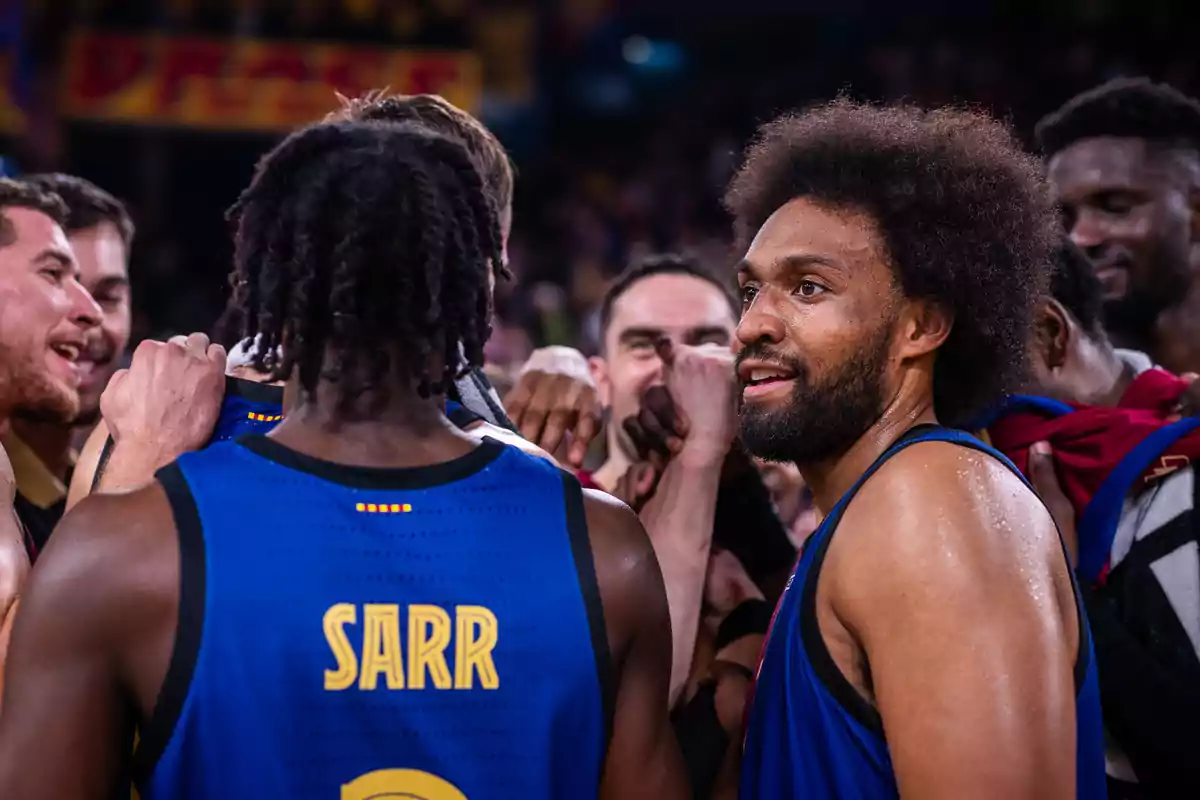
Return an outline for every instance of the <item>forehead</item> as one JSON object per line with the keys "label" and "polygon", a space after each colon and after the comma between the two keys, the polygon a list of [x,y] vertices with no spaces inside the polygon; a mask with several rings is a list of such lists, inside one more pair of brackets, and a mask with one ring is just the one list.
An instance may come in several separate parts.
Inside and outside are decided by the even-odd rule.
{"label": "forehead", "polygon": [[1140,186],[1165,178],[1165,173],[1160,167],[1157,159],[1153,159],[1146,141],[1138,138],[1114,137],[1096,137],[1079,140],[1055,154],[1048,163],[1048,177],[1056,196],[1065,197],[1103,187],[1111,188]]}
{"label": "forehead", "polygon": [[824,262],[857,275],[892,278],[882,238],[875,222],[869,215],[850,209],[833,208],[806,198],[795,198],[776,210],[760,228],[749,248],[745,260],[760,278],[769,280],[791,270],[793,264],[808,259]]}
{"label": "forehead", "polygon": [[6,220],[14,239],[10,247],[24,247],[42,249],[53,246],[67,248],[67,240],[62,228],[52,219],[40,211],[19,207],[10,207],[0,210]]}
{"label": "forehead", "polygon": [[642,327],[669,330],[682,330],[698,327],[726,327],[731,330],[737,324],[728,298],[721,290],[707,281],[690,275],[676,274],[658,274],[638,280],[617,298],[613,305],[610,331],[617,333],[627,328]]}
{"label": "forehead", "polygon": [[111,277],[122,277],[127,275],[127,254],[124,242],[117,227],[108,221],[91,227],[73,232],[68,235],[69,242],[79,261],[86,280],[90,280]]}

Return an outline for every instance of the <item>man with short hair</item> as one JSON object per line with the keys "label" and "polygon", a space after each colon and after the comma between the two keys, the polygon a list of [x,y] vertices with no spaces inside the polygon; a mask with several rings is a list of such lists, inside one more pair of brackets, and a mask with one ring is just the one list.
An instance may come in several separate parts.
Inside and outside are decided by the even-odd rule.
{"label": "man with short hair", "polygon": [[[80,409],[79,388],[83,374],[78,362],[85,350],[91,330],[98,325],[102,313],[79,280],[79,268],[62,227],[68,213],[60,197],[28,184],[0,178],[0,429],[6,428],[15,416],[28,416],[65,423],[75,418]],[[23,532],[14,510],[16,501],[16,481],[7,456],[0,451],[0,674],[2,678],[7,638],[24,576],[37,552],[37,543]],[[31,519],[23,527],[33,528]]]}
{"label": "man with short hair", "polygon": [[1037,124],[1036,138],[1047,159],[1047,174],[1069,235],[1095,265],[1104,288],[1105,326],[1118,345],[1142,351],[1174,374],[1200,370],[1200,284],[1193,280],[1200,246],[1200,103],[1167,85],[1140,78],[1118,78],[1076,96]]}
{"label": "man with short hair", "polygon": [[768,634],[748,721],[740,795],[744,800],[788,797],[1103,798],[1103,743],[1096,673],[1086,622],[1060,536],[1049,513],[1011,463],[977,439],[954,429],[1016,389],[1024,377],[1034,302],[1044,286],[1056,237],[1041,171],[1004,126],[976,112],[858,104],[845,99],[773,120],[760,130],[726,196],[744,254],[738,269],[743,309],[738,329],[742,442],[757,457],[796,462],[825,519],[808,540]]}
{"label": "man with short hair", "polygon": [[77,455],[75,444],[81,444],[100,417],[100,396],[119,365],[130,337],[131,311],[128,270],[129,250],[134,233],[132,221],[122,202],[92,183],[76,176],[60,174],[26,176],[23,181],[60,197],[68,208],[64,228],[80,271],[80,280],[100,309],[100,323],[89,330],[86,345],[77,362],[81,374],[79,414],[67,421],[48,419],[39,414],[17,413],[12,420],[12,430],[2,441],[13,463],[18,487],[18,508],[38,549],[42,549],[65,509],[66,493]]}

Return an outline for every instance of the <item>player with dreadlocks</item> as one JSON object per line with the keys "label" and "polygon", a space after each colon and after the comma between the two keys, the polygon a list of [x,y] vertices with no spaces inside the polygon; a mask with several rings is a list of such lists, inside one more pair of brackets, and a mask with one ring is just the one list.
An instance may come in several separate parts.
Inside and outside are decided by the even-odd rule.
{"label": "player with dreadlocks", "polygon": [[[461,433],[443,414],[443,393],[465,365],[479,364],[489,321],[488,271],[500,255],[499,224],[463,146],[417,126],[333,121],[297,131],[264,159],[235,209],[237,298],[247,336],[261,337],[255,366],[286,382],[294,399],[285,420],[272,431],[185,455],[136,493],[89,497],[66,518],[39,563],[14,634],[0,735],[0,797],[102,797],[128,749],[128,726],[142,731],[134,772],[147,796],[229,797],[676,798],[686,794],[667,716],[670,630],[662,581],[649,541],[629,509],[590,492],[545,460]],[[69,747],[74,765],[63,771],[60,754]]]}

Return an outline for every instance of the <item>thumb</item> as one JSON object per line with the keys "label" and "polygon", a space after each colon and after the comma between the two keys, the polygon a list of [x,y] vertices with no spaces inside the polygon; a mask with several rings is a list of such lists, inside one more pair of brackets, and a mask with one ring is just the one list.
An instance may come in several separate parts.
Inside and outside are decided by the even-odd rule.
{"label": "thumb", "polygon": [[1031,483],[1044,500],[1048,499],[1052,495],[1062,497],[1063,493],[1055,471],[1053,455],[1050,443],[1044,441],[1033,444],[1029,452],[1029,469]]}

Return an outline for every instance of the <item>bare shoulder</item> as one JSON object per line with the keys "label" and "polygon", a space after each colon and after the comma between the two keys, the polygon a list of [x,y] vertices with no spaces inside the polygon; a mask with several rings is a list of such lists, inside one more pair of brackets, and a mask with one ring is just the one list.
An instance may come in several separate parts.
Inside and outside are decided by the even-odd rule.
{"label": "bare shoulder", "polygon": [[665,616],[666,596],[661,571],[648,535],[637,515],[623,502],[603,492],[585,489],[583,493],[583,503],[597,580],[610,641],[614,655],[624,652],[635,630],[649,618],[655,617],[660,608]]}
{"label": "bare shoulder", "polygon": [[1053,519],[1036,495],[1022,480],[996,458],[978,450],[946,442],[926,442],[913,445],[894,455],[866,482],[843,517],[843,526],[880,541],[871,543],[890,548],[920,547],[942,549],[991,551],[995,549],[1010,551],[1015,543],[1059,546]]}
{"label": "bare shoulder", "polygon": [[128,633],[172,613],[177,601],[179,551],[171,508],[162,486],[156,482],[135,492],[118,495],[97,495],[86,498],[64,516],[31,576],[29,588],[23,597],[22,614],[37,617],[47,614],[79,630],[102,636],[109,645],[119,644]]}
{"label": "bare shoulder", "polygon": [[102,419],[88,437],[78,456],[71,478],[67,500],[67,509],[71,509],[80,501],[91,494],[91,489],[102,452],[109,436],[109,430]]}

